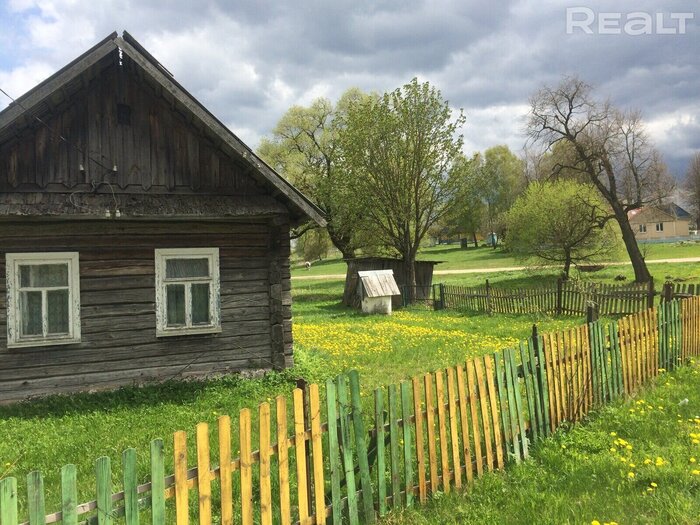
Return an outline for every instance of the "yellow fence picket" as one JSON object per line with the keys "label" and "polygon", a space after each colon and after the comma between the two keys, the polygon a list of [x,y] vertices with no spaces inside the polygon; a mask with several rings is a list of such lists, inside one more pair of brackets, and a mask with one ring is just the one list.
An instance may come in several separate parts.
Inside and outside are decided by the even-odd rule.
{"label": "yellow fence picket", "polygon": [[259,407],[259,472],[260,494],[260,521],[262,525],[272,525],[272,502],[271,479],[271,464],[270,459],[271,455],[270,442],[270,407],[269,403],[262,403]]}
{"label": "yellow fence picket", "polygon": [[306,450],[306,435],[304,417],[304,399],[302,390],[297,388],[293,391],[294,413],[295,439],[295,455],[297,475],[298,506],[299,520],[302,524],[307,522],[309,517],[308,498],[308,488],[306,483],[307,477]]}
{"label": "yellow fence picket", "polygon": [[433,375],[429,373],[424,375],[426,407],[427,433],[429,460],[431,493],[437,492],[439,488],[438,479],[438,465],[436,448],[435,429],[435,409],[434,398]]}
{"label": "yellow fence picket", "polygon": [[240,478],[241,488],[241,517],[243,525],[253,525],[253,497],[252,466],[253,462],[252,451],[251,420],[250,410],[246,408],[240,411],[239,416],[240,456],[240,466],[241,474]]}
{"label": "yellow fence picket", "polygon": [[211,487],[210,464],[209,428],[207,423],[199,423],[196,428],[197,460],[198,471],[197,480],[198,485],[199,519],[200,525],[211,525]]}
{"label": "yellow fence picket", "polygon": [[323,459],[322,440],[320,403],[318,385],[312,383],[309,388],[310,411],[311,421],[312,449],[314,481],[315,507],[316,525],[321,525],[325,524],[326,517],[325,506],[325,491],[324,480]]}
{"label": "yellow fence picket", "polygon": [[221,517],[221,525],[233,525],[233,500],[232,471],[231,434],[231,421],[229,416],[221,416],[218,420],[219,448],[219,459],[220,463],[219,467],[220,487]]}
{"label": "yellow fence picket", "polygon": [[177,525],[188,525],[189,521],[189,500],[188,502],[189,491],[187,483],[187,456],[186,433],[182,431],[179,431],[174,434],[174,462],[175,496],[176,518]]}
{"label": "yellow fence picket", "polygon": [[291,520],[290,488],[289,483],[289,444],[287,422],[287,403],[286,399],[283,395],[279,395],[276,399],[277,435],[278,468],[279,484],[280,515],[281,525],[291,525]]}

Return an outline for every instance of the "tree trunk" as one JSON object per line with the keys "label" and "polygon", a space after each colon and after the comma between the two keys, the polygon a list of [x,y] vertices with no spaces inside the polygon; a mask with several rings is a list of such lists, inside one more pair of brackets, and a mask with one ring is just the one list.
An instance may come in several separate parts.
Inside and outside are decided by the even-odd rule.
{"label": "tree trunk", "polygon": [[405,302],[412,305],[415,301],[416,293],[416,276],[415,265],[416,255],[413,250],[410,250],[405,253],[403,258],[404,264],[404,269],[406,278],[405,287],[406,285],[405,294]]}
{"label": "tree trunk", "polygon": [[623,240],[631,263],[635,274],[635,282],[642,283],[648,283],[651,279],[651,275],[648,269],[645,261],[636,239],[634,232],[629,222],[628,217],[623,208],[619,205],[613,204],[613,210],[621,231]]}
{"label": "tree trunk", "polygon": [[352,247],[350,235],[345,234],[333,227],[332,222],[329,221],[327,225],[327,230],[332,244],[341,252],[343,259],[350,259],[355,258],[355,252],[354,247]]}
{"label": "tree trunk", "polygon": [[571,254],[570,250],[566,250],[565,253],[565,262],[563,274],[564,274],[564,280],[568,280],[569,279],[571,263],[572,262],[571,258]]}
{"label": "tree trunk", "polygon": [[476,231],[473,231],[472,234],[473,241],[474,243],[474,247],[477,248],[478,248],[478,243],[477,238]]}

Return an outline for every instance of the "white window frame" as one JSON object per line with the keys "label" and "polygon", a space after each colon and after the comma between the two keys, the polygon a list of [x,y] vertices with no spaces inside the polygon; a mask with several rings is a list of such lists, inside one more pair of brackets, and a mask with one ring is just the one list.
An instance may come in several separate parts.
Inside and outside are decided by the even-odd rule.
{"label": "white window frame", "polygon": [[[6,253],[7,316],[7,348],[21,348],[72,344],[81,343],[80,301],[80,287],[79,256],[78,252],[47,252],[43,253]],[[68,265],[69,318],[68,323],[69,333],[64,335],[21,336],[20,289],[20,276],[19,267],[24,265],[55,264],[64,263]],[[46,297],[42,301],[44,308],[42,314],[45,333],[47,324]],[[47,287],[40,290],[46,291]]]}
{"label": "white window frame", "polygon": [[658,222],[660,223],[656,223],[656,232],[663,232],[664,230],[664,223],[662,222]]}
{"label": "white window frame", "polygon": [[[156,318],[156,336],[161,337],[216,333],[221,333],[219,248],[178,248],[176,249],[155,249],[155,256]],[[191,326],[191,296],[188,291],[190,287],[186,287],[186,322],[189,326],[167,327],[167,297],[166,286],[167,282],[180,282],[184,283],[201,282],[210,282],[209,306],[210,324],[203,326]],[[196,259],[207,258],[209,262],[210,274],[209,278],[189,278],[172,280],[166,278],[166,260],[171,259],[188,259]]]}

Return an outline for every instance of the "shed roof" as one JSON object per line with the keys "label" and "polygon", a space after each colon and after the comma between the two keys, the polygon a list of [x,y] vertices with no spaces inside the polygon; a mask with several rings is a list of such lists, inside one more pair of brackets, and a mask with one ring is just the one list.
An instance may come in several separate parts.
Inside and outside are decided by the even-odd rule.
{"label": "shed roof", "polygon": [[138,65],[144,75],[156,82],[173,100],[179,110],[187,113],[221,141],[221,148],[228,154],[241,161],[250,168],[250,175],[269,187],[273,196],[287,206],[296,223],[307,219],[325,227],[325,219],[323,213],[312,201],[258,157],[253,150],[244,143],[175,80],[171,73],[137,42],[127,31],[120,37],[116,31],[50,77],[36,86],[0,112],[0,142],[16,133],[18,128],[28,125],[40,115],[50,110],[53,98],[70,96],[71,91],[82,84],[85,75],[95,74],[100,68],[105,58],[118,50]]}
{"label": "shed roof", "polygon": [[393,270],[376,270],[372,271],[363,271],[357,272],[362,284],[362,288],[367,297],[371,298],[392,296],[401,294],[397,284],[393,276]]}

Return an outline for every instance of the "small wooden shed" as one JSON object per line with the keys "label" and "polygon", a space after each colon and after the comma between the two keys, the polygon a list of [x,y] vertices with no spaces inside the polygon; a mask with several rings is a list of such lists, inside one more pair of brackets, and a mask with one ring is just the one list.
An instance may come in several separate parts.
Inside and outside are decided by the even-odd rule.
{"label": "small wooden shed", "polygon": [[125,31],[121,38],[115,32],[0,112],[0,274],[0,328],[8,334],[0,340],[0,403],[53,393],[111,388],[115,386],[252,369],[282,368],[292,364],[290,268],[290,227],[311,220],[324,225],[322,214],[308,199],[274,171],[176,81],[170,72]]}
{"label": "small wooden shed", "polygon": [[359,280],[358,293],[360,297],[362,312],[369,314],[381,314],[390,315],[392,311],[392,297],[402,295],[393,276],[393,270],[374,270],[370,271],[358,271]]}
{"label": "small wooden shed", "polygon": [[[392,270],[394,278],[401,294],[404,294],[407,284],[407,275],[405,262],[399,259],[380,257],[363,257],[352,259],[346,259],[347,269],[343,300],[343,305],[359,308],[361,305],[357,291],[359,280],[358,272],[362,271],[385,270]],[[438,261],[415,261],[416,289],[415,300],[424,300],[431,298],[431,293],[433,270]],[[400,307],[404,301],[402,295],[392,297],[392,304],[394,308]]]}

